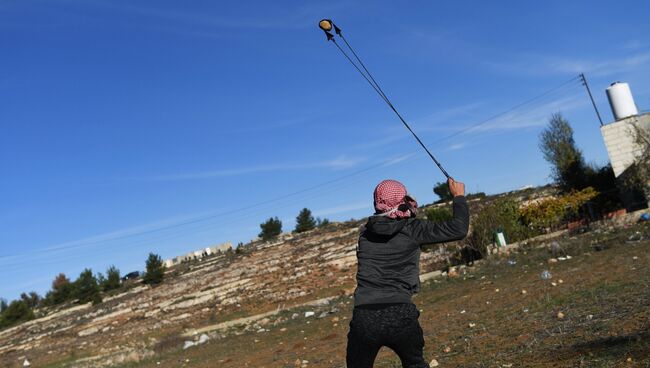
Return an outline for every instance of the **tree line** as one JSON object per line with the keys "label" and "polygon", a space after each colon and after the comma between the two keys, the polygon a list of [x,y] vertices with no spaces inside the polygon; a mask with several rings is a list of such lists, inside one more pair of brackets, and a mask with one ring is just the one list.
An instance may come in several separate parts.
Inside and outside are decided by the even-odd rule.
{"label": "tree line", "polygon": [[[120,270],[111,264],[104,274],[100,273],[94,274],[90,268],[84,269],[79,275],[76,280],[72,281],[63,273],[56,275],[51,285],[51,289],[42,297],[37,292],[22,293],[19,298],[8,303],[6,299],[0,299],[0,329],[12,326],[36,318],[35,310],[70,303],[84,304],[89,303],[96,305],[102,303],[102,295],[115,292],[125,288],[127,279],[121,277]],[[160,284],[163,280],[165,272],[165,267],[160,256],[151,252],[146,261],[146,271],[142,276],[142,282],[151,285]]]}
{"label": "tree line", "polygon": [[[312,230],[319,227],[324,227],[330,225],[330,221],[326,218],[322,219],[313,216],[311,212],[308,208],[303,208],[296,217],[296,224],[294,232],[301,233]],[[262,240],[266,241],[274,239],[282,233],[282,222],[276,217],[272,217],[260,224],[261,231],[258,235]]]}

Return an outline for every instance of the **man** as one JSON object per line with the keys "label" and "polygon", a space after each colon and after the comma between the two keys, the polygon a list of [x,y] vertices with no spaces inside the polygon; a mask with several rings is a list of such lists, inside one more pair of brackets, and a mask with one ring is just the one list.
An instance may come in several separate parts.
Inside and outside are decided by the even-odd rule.
{"label": "man", "polygon": [[357,287],[354,295],[355,305],[348,335],[347,356],[347,368],[371,368],[379,350],[383,345],[397,352],[403,367],[416,368],[429,367],[423,356],[424,339],[422,330],[418,322],[419,312],[410,297],[419,291],[419,267],[420,247],[426,244],[439,243],[463,239],[467,234],[469,223],[469,212],[464,193],[464,184],[449,178],[448,183],[453,199],[453,219],[440,223],[417,219],[417,202],[408,194],[404,185],[394,180],[385,180],[378,184],[374,192],[374,205],[376,212],[361,230],[357,250],[358,267],[357,276]]}

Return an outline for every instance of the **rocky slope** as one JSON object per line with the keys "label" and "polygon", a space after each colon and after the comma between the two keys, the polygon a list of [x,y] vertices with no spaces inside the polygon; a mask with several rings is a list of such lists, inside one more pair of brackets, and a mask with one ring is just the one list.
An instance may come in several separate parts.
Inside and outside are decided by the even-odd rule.
{"label": "rocky slope", "polygon": [[[58,362],[63,366],[106,366],[151,357],[166,344],[182,344],[186,336],[202,333],[215,337],[236,324],[251,327],[252,322],[265,316],[272,316],[286,309],[353,292],[355,284],[355,250],[359,227],[363,221],[334,224],[299,235],[285,234],[275,243],[256,242],[248,244],[238,251],[222,253],[202,260],[176,266],[168,270],[164,283],[154,288],[137,283],[119,293],[105,298],[100,305],[67,305],[54,310],[40,311],[42,317],[0,332],[0,367],[21,366],[26,358],[37,367]],[[446,263],[449,253],[442,248],[430,253],[423,253],[421,259],[421,273],[441,269]],[[530,199],[530,192],[519,194],[520,200]],[[486,201],[476,200],[470,204],[475,208]]]}

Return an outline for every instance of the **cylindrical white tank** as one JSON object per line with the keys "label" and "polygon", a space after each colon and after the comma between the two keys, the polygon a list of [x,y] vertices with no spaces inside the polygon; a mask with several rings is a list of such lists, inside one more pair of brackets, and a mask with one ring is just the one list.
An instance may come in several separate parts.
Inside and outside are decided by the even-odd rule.
{"label": "cylindrical white tank", "polygon": [[638,111],[629,87],[628,83],[614,82],[606,90],[607,95],[615,120],[618,120],[632,116],[638,115]]}

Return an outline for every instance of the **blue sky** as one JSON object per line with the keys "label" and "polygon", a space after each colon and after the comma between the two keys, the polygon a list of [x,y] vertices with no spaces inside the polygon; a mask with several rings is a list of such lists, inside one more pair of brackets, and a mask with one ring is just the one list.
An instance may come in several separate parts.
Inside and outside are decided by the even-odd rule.
{"label": "blue sky", "polygon": [[[247,241],[257,235],[261,221],[277,215],[289,231],[300,208],[307,207],[319,216],[341,221],[370,214],[372,191],[377,182],[388,177],[402,180],[423,204],[436,199],[430,188],[443,178],[392,113],[317,29],[318,20],[328,16],[337,22],[400,111],[453,176],[466,182],[469,190],[493,193],[549,182],[549,169],[537,148],[537,136],[551,114],[560,111],[569,119],[588,161],[602,165],[608,161],[598,122],[583,87],[576,80],[507,114],[498,115],[585,72],[604,120],[612,120],[604,90],[612,81],[627,81],[641,110],[650,110],[650,49],[647,1],[632,1],[619,4],[603,1],[492,2],[280,1],[210,2],[58,0],[54,1],[0,0],[0,291],[0,297],[15,298],[22,291],[46,292],[58,271],[75,278],[85,266],[101,272],[113,263],[124,272],[142,269],[151,250],[167,258],[216,243]],[[454,137],[445,138],[494,116],[498,117]]]}

